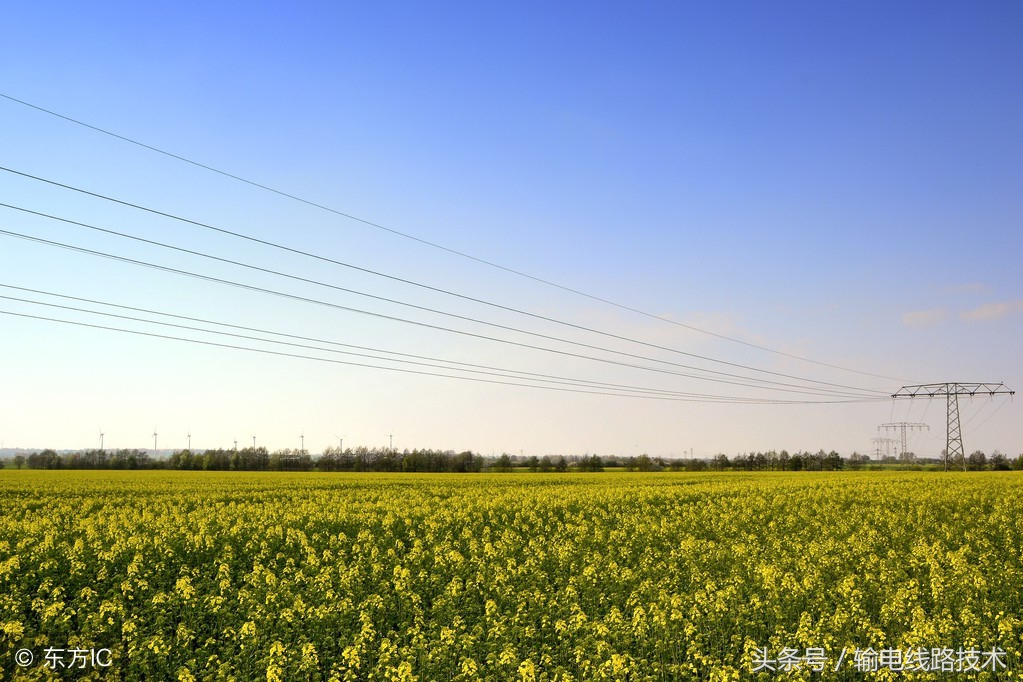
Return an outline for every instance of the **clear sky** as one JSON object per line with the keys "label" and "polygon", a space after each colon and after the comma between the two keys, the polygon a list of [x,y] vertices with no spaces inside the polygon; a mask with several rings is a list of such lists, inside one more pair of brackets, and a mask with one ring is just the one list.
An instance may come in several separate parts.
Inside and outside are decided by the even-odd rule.
{"label": "clear sky", "polygon": [[[0,233],[0,312],[0,339],[0,440],[4,447],[97,447],[152,447],[155,428],[160,448],[248,445],[321,449],[332,444],[433,448],[514,453],[711,455],[773,449],[873,452],[880,423],[910,421],[931,427],[910,437],[911,450],[934,457],[945,445],[945,400],[894,401],[885,398],[905,384],[977,381],[1022,388],[1023,286],[1023,5],[1013,2],[808,3],[42,3],[16,2],[5,8],[0,54],[0,190],[0,230],[246,285],[234,286]],[[1021,400],[966,398],[961,405],[965,449],[1023,453]],[[302,255],[48,184],[46,179],[310,254]],[[313,203],[298,201],[70,122],[27,103]],[[306,356],[289,357],[61,323],[51,319]],[[25,212],[29,210],[190,250],[190,254]],[[88,313],[82,309],[256,337],[242,338]]]}

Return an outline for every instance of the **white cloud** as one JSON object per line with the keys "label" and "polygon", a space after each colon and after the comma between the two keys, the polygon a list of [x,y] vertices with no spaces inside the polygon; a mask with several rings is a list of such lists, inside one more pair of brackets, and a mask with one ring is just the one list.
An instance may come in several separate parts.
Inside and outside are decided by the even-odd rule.
{"label": "white cloud", "polygon": [[988,303],[972,310],[960,312],[961,319],[968,321],[982,321],[995,320],[1003,318],[1018,312],[1023,311],[1023,300],[992,303]]}
{"label": "white cloud", "polygon": [[947,317],[947,311],[943,308],[928,310],[906,312],[902,314],[902,322],[904,326],[911,327],[923,327],[932,326],[944,321]]}

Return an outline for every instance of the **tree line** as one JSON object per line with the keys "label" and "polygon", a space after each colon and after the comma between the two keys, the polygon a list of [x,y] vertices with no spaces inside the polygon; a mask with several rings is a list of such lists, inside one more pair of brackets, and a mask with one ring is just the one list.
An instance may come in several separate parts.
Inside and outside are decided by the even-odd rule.
{"label": "tree line", "polygon": [[[721,453],[710,459],[652,457],[645,454],[637,456],[600,456],[595,454],[582,456],[515,456],[507,454],[486,457],[477,453],[420,449],[399,451],[387,448],[328,448],[315,457],[308,450],[290,449],[270,451],[264,447],[248,447],[240,449],[179,450],[165,458],[158,458],[138,449],[97,449],[60,453],[51,449],[17,455],[0,463],[18,469],[102,469],[125,470],[150,469],[228,471],[422,472],[446,473],[510,472],[524,469],[533,472],[604,471],[609,469],[631,471],[833,471],[847,469],[882,468],[894,465],[910,468],[943,468],[942,459],[917,459],[911,455],[876,459],[856,453],[844,458],[835,451],[799,452],[789,453],[785,450],[737,454],[731,457]],[[969,470],[1023,470],[1023,453],[1012,460],[996,450],[989,458],[980,450],[966,457],[965,468]],[[949,468],[964,469],[961,461],[949,463]]]}

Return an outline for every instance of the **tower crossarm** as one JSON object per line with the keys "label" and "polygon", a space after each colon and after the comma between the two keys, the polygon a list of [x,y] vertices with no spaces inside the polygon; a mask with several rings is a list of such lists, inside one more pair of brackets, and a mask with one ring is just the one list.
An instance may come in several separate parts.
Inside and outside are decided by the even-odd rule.
{"label": "tower crossarm", "polygon": [[901,448],[898,453],[901,458],[912,459],[912,455],[907,451],[907,431],[918,429],[925,429],[929,430],[929,426],[925,423],[903,422],[895,422],[882,424],[878,426],[878,432],[882,429],[889,430],[899,430],[901,437]]}
{"label": "tower crossarm", "polygon": [[1005,387],[1003,383],[962,383],[954,382],[904,386],[890,397],[895,398],[905,398],[928,397],[955,395],[997,395],[1001,394],[1014,395],[1014,391]]}
{"label": "tower crossarm", "polygon": [[892,395],[892,399],[942,396],[947,398],[947,426],[946,445],[944,456],[946,471],[950,460],[961,462],[964,470],[967,468],[959,412],[958,397],[962,395],[968,396],[985,395],[989,396],[1002,395],[1014,396],[1014,391],[1005,387],[1003,383],[970,383],[949,382],[940,383],[904,386]]}
{"label": "tower crossarm", "polygon": [[893,423],[886,423],[878,426],[878,430],[885,429],[885,430],[904,429],[921,429],[925,428],[929,429],[928,425],[924,423],[900,422],[895,422]]}

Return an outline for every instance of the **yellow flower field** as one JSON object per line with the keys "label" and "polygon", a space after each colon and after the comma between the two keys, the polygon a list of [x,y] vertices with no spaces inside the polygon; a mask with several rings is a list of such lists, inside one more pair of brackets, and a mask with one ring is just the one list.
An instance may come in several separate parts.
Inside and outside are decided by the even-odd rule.
{"label": "yellow flower field", "polygon": [[245,680],[426,680],[1020,679],[1023,669],[1023,474],[1005,473],[584,474],[440,475],[5,471],[0,472],[0,679]]}

